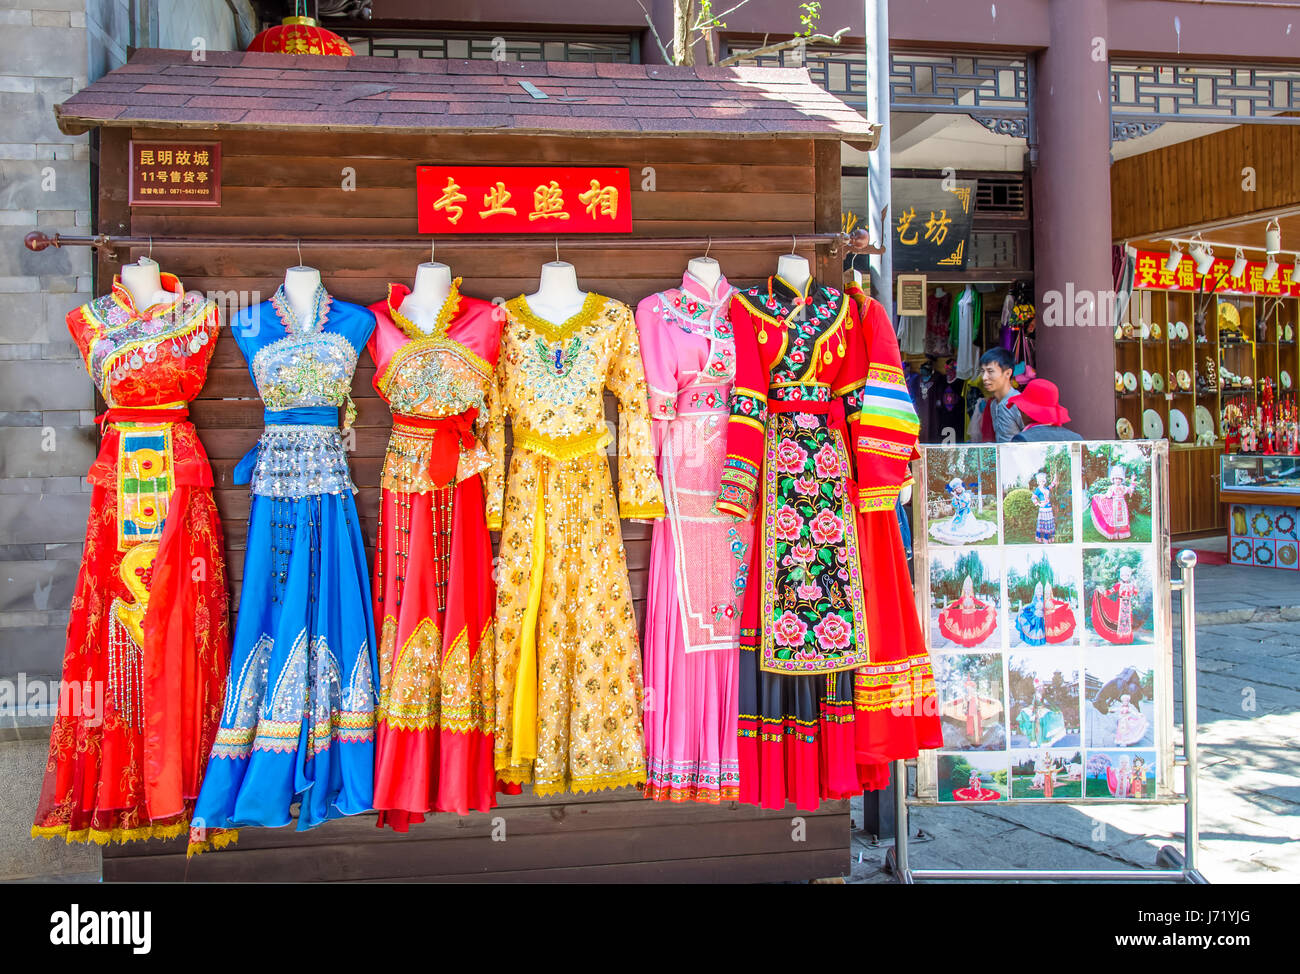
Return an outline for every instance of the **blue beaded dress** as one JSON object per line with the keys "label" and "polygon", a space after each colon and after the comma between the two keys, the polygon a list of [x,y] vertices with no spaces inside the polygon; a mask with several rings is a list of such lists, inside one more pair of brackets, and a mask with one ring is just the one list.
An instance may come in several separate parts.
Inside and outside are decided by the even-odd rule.
{"label": "blue beaded dress", "polygon": [[373,793],[376,645],[365,551],[338,419],[338,406],[346,405],[346,430],[355,411],[349,392],[358,357],[377,321],[367,308],[333,299],[318,287],[311,320],[299,321],[279,289],[271,300],[239,312],[231,327],[265,407],[265,429],[257,445],[235,469],[235,483],[250,483],[251,501],[242,587],[223,714],[194,815],[191,852],[209,847],[206,829],[286,825],[292,821],[291,804],[300,803],[296,828],[308,830],[330,819],[371,810]]}

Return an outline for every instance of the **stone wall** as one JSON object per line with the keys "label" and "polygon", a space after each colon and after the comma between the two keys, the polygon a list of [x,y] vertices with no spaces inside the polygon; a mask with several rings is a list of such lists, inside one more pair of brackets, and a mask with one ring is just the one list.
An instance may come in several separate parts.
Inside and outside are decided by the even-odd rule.
{"label": "stone wall", "polygon": [[[89,500],[85,474],[95,455],[94,393],[63,320],[68,311],[108,288],[108,282],[92,282],[91,250],[77,247],[32,254],[22,246],[22,237],[33,228],[83,235],[91,232],[92,137],[62,135],[55,124],[53,106],[126,60],[129,48],[149,46],[192,48],[193,37],[202,37],[209,51],[241,46],[236,16],[224,0],[8,0],[0,11],[0,263],[0,679],[18,674],[51,677],[60,673],[69,605],[79,565]],[[243,11],[245,36],[250,18],[246,3],[233,5]]]}

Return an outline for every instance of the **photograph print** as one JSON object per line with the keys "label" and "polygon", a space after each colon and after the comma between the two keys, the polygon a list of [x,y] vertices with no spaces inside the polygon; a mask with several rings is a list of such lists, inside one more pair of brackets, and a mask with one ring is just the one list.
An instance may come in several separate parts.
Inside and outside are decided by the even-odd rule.
{"label": "photograph print", "polygon": [[1004,548],[1006,577],[1007,631],[1011,648],[1072,646],[1079,645],[1080,614],[1082,606],[1082,587],[1078,567],[1078,550],[1073,548],[1045,547],[1041,548]]}
{"label": "photograph print", "polygon": [[1135,441],[1085,444],[1082,449],[1081,474],[1085,505],[1082,540],[1086,543],[1146,543],[1152,540],[1153,493],[1151,444]]}
{"label": "photograph print", "polygon": [[1011,655],[1008,660],[1008,683],[1011,748],[1044,748],[1081,746],[1080,706],[1080,672],[1073,653],[1059,654]]}
{"label": "photograph print", "polygon": [[989,802],[1004,801],[1009,797],[1008,760],[1006,752],[966,752],[958,754],[939,754],[937,763],[938,783],[937,797],[939,802]]}
{"label": "photograph print", "polygon": [[936,689],[940,708],[944,749],[957,751],[972,750],[1005,750],[1006,744],[1004,692],[1002,658],[1000,654],[959,654],[944,653],[933,656]]}
{"label": "photograph print", "polygon": [[1152,549],[1148,547],[1116,546],[1083,550],[1084,609],[1087,644],[1091,646],[1120,645],[1149,645],[1154,643],[1154,572]]}
{"label": "photograph print", "polygon": [[1087,748],[1155,747],[1155,651],[1152,647],[1129,648],[1089,648],[1085,653],[1085,691],[1084,722]]}
{"label": "photograph print", "polygon": [[997,450],[995,446],[929,447],[926,451],[927,474],[926,499],[930,539],[935,543],[950,546],[997,545],[998,539],[996,474]]}
{"label": "photograph print", "polygon": [[1111,798],[1124,801],[1155,798],[1156,794],[1156,751],[1098,751],[1088,750],[1085,773],[1085,798]]}
{"label": "photograph print", "polygon": [[930,553],[930,648],[974,649],[984,647],[996,649],[1001,647],[1000,611],[1001,591],[1000,553],[996,550],[931,548]]}
{"label": "photograph print", "polygon": [[1047,545],[1073,543],[1074,537],[1072,456],[1069,445],[1064,443],[1003,444],[999,449],[999,472],[1001,483],[1003,544],[1028,544]]}
{"label": "photograph print", "polygon": [[1024,749],[1010,752],[1011,796],[1016,799],[1082,798],[1084,771],[1082,752],[1078,749]]}

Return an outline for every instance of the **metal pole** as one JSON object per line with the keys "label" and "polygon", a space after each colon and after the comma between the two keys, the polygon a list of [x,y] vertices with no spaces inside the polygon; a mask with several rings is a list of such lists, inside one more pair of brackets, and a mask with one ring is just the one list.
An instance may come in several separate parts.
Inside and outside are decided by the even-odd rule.
{"label": "metal pole", "polygon": [[1057,880],[1070,880],[1116,882],[1156,882],[1165,883],[1184,879],[1184,872],[1176,869],[1152,869],[1134,868],[1127,870],[1045,870],[1023,869],[990,870],[938,869],[920,869],[911,874],[913,880],[992,880],[996,881]]}
{"label": "metal pole", "polygon": [[908,819],[907,794],[907,761],[899,759],[893,763],[895,815],[895,830],[894,865],[896,879],[901,883],[910,884],[912,880],[909,863],[908,843],[910,826]]}
{"label": "metal pole", "polygon": [[[428,248],[432,235],[384,238],[272,237],[203,236],[182,237],[135,235],[69,235],[31,231],[23,241],[28,250],[39,252],[51,247],[81,246],[104,248],[157,246],[162,247],[291,248],[296,247],[356,251],[371,249]],[[655,248],[710,245],[734,247],[819,246],[848,247],[860,252],[872,252],[866,235],[828,232],[778,235],[729,235],[685,237],[661,237],[565,236],[563,246],[570,250],[614,248]],[[557,238],[551,235],[527,236],[467,237],[437,236],[438,245],[451,249],[515,249],[530,246],[552,248]]]}
{"label": "metal pole", "polygon": [[867,211],[868,229],[873,231],[872,222],[879,217],[881,222],[879,239],[882,252],[871,259],[871,270],[877,298],[893,320],[892,222],[888,215],[891,204],[891,179],[890,70],[888,0],[865,0],[867,118],[882,125],[877,148],[869,154],[868,165],[869,197]]}
{"label": "metal pole", "polygon": [[1184,751],[1185,833],[1183,869],[1188,875],[1196,873],[1199,836],[1197,797],[1198,760],[1197,723],[1197,668],[1194,581],[1194,570],[1197,563],[1197,556],[1194,550],[1186,549],[1179,552],[1178,560],[1182,570],[1183,586],[1180,595],[1182,635],[1182,678]]}

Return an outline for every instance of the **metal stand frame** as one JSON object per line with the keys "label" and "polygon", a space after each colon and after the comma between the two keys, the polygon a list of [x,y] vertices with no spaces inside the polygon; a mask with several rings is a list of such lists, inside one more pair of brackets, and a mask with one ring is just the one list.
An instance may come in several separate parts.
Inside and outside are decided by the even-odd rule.
{"label": "metal stand frame", "polygon": [[1170,581],[1170,589],[1181,593],[1183,754],[1175,759],[1175,767],[1184,767],[1184,792],[1172,801],[1184,806],[1185,830],[1182,850],[1167,844],[1156,854],[1157,868],[1140,868],[1104,870],[1002,869],[913,869],[910,863],[907,782],[907,761],[894,761],[896,832],[895,846],[887,853],[885,867],[900,883],[907,884],[930,880],[971,880],[1024,881],[1028,880],[1209,883],[1197,869],[1197,849],[1199,842],[1197,807],[1198,748],[1197,741],[1197,672],[1195,630],[1194,570],[1197,561],[1196,552],[1186,549],[1177,554],[1182,578]]}

